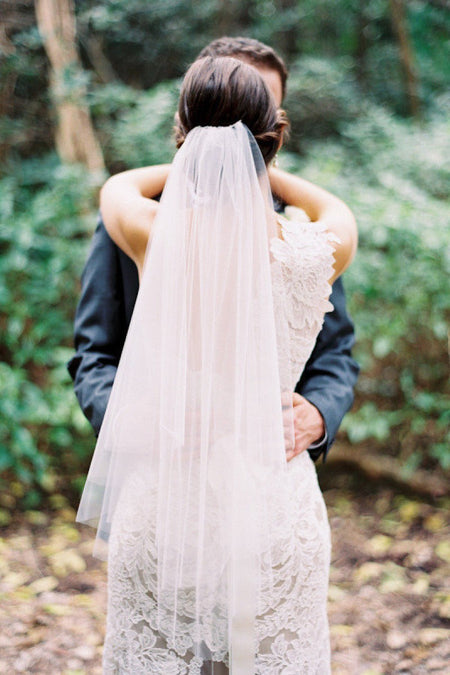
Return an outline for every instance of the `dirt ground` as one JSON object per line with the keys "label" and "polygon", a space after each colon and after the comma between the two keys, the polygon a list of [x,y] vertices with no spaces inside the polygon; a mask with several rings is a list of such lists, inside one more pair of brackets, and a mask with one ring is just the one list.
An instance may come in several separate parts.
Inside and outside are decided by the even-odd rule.
{"label": "dirt ground", "polygon": [[[400,494],[398,488],[385,484],[371,484],[363,477],[326,467],[319,472],[328,509],[333,539],[333,550],[329,596],[329,612],[332,648],[333,675],[450,674],[450,588],[450,527],[447,519],[449,501],[427,502],[413,495]],[[3,497],[0,520],[3,524],[0,546],[0,674],[25,673],[44,675],[95,675],[101,673],[101,655],[105,621],[106,591],[106,566],[91,557],[92,531],[74,525],[74,511],[62,495],[54,495],[49,511],[32,511],[11,517],[15,489],[19,497],[20,486],[12,487],[12,493]]]}

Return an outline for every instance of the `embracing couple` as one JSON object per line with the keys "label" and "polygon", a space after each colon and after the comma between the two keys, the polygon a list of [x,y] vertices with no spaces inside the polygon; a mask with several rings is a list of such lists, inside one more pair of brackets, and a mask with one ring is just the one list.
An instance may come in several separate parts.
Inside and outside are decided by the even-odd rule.
{"label": "embracing couple", "polygon": [[[97,527],[97,554],[108,543],[108,620],[104,654],[104,673],[215,674],[329,673],[330,663],[326,605],[330,543],[328,523],[312,460],[326,453],[351,402],[358,369],[350,354],[354,339],[340,277],[356,251],[356,229],[352,213],[340,200],[314,185],[271,166],[288,124],[280,106],[286,89],[286,67],[271,48],[246,38],[221,38],[205,48],[184,77],[176,120],[177,153],[172,164],[138,169],[111,178],[102,190],[101,215],[85,269],[75,324],[76,354],[69,365],[79,403],[99,436],[77,518]],[[279,214],[287,204],[304,210],[311,221],[288,221]]]}

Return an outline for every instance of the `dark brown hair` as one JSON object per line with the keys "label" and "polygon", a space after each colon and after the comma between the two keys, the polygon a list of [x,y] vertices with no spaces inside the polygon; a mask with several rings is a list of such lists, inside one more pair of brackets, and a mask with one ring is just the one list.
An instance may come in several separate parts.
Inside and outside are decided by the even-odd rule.
{"label": "dark brown hair", "polygon": [[288,73],[285,63],[280,55],[271,47],[253,38],[241,37],[230,37],[224,36],[213,41],[200,52],[198,58],[202,58],[208,56],[216,57],[221,56],[233,56],[249,63],[253,65],[268,68],[276,71],[280,76],[282,87],[282,97],[284,98],[286,91],[286,84]]}
{"label": "dark brown hair", "polygon": [[229,126],[241,120],[249,128],[256,140],[266,163],[274,157],[281,143],[288,122],[284,111],[278,109],[272,95],[262,77],[255,68],[237,59],[229,57],[205,57],[194,62],[186,73],[181,90],[175,130],[177,147],[181,146],[188,132],[198,126]]}

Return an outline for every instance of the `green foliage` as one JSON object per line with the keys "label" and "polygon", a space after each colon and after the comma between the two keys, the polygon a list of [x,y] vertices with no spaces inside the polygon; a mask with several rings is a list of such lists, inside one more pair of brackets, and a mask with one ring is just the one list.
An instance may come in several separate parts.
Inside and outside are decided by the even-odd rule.
{"label": "green foliage", "polygon": [[96,125],[99,130],[106,161],[113,173],[126,169],[153,164],[171,162],[176,149],[173,136],[174,118],[177,109],[180,84],[178,80],[160,83],[148,91],[137,93],[135,89],[119,83],[94,87],[89,96],[90,109]]}
{"label": "green foliage", "polygon": [[62,167],[53,156],[44,161],[28,161],[12,170],[9,177],[0,181],[0,302],[3,311],[0,316],[2,361],[0,368],[0,470],[15,474],[20,481],[30,486],[36,483],[43,489],[52,487],[54,474],[63,474],[69,488],[72,470],[78,472],[92,444],[87,424],[78,408],[65,365],[71,353],[72,321],[78,289],[77,283],[86,251],[86,236],[94,218],[92,210],[92,189],[83,170],[76,168]]}
{"label": "green foliage", "polygon": [[423,99],[428,105],[432,105],[437,93],[448,91],[448,84],[450,80],[450,62],[448,58],[448,36],[450,32],[450,14],[448,7],[445,9],[429,2],[416,0],[408,9],[409,27],[415,54],[415,65],[421,84],[421,94]]}
{"label": "green foliage", "polygon": [[355,119],[361,111],[362,105],[359,92],[352,73],[352,63],[350,59],[342,57],[333,60],[305,55],[296,60],[290,71],[287,96],[283,104],[288,112],[291,125],[289,144],[289,149],[295,152],[304,153],[313,141],[321,138],[339,135],[343,124]]}
{"label": "green foliage", "polygon": [[174,116],[177,106],[179,91],[178,82],[161,83],[148,92],[142,93],[133,106],[126,111],[122,111],[114,125],[109,147],[111,161],[121,161],[128,168],[152,164],[171,162],[175,151],[175,145],[172,135]]}

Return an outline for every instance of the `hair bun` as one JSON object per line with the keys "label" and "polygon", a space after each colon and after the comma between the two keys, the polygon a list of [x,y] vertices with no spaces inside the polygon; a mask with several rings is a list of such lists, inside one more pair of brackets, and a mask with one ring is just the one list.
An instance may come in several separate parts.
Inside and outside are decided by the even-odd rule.
{"label": "hair bun", "polygon": [[238,59],[227,56],[225,57],[207,57],[199,59],[191,65],[185,76],[180,95],[178,112],[175,118],[175,141],[178,148],[182,145],[189,131],[197,126],[228,126],[241,121],[249,128],[258,144],[266,164],[274,157],[280,146],[289,123],[285,112],[277,108],[274,99],[263,78],[256,68]]}

